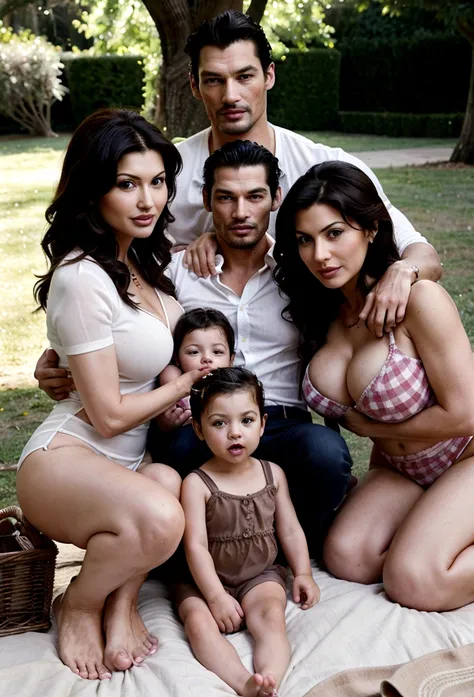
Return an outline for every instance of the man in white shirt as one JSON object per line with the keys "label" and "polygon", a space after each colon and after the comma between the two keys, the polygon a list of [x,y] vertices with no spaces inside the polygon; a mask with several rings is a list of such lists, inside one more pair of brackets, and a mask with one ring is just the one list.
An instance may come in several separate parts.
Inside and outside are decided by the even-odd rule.
{"label": "man in white shirt", "polygon": [[[179,247],[190,245],[184,260],[200,274],[215,273],[212,248],[207,245],[206,236],[191,244],[205,232],[213,229],[211,212],[202,207],[203,166],[208,156],[223,145],[236,139],[246,139],[263,145],[277,157],[282,174],[280,182],[284,196],[293,183],[313,165],[329,160],[344,160],[354,164],[366,172],[374,182],[393,219],[399,250],[403,261],[392,267],[369,296],[361,318],[367,319],[369,328],[380,336],[403,319],[405,308],[401,299],[408,297],[407,288],[419,278],[440,279],[441,268],[437,253],[414,228],[404,215],[390,204],[373,172],[359,160],[340,149],[317,144],[302,136],[269,123],[267,119],[267,92],[275,83],[275,67],[271,57],[271,48],[261,27],[240,12],[226,11],[212,20],[204,22],[188,40],[186,51],[190,57],[190,83],[194,96],[204,103],[211,126],[177,145],[183,160],[183,169],[178,178],[176,197],[170,208],[176,220],[167,229]],[[270,216],[268,232],[273,236],[275,211]]]}
{"label": "man in white shirt", "polygon": [[[236,340],[235,365],[241,365],[256,373],[265,388],[265,404],[269,419],[256,456],[276,463],[283,467],[287,476],[293,501],[313,553],[318,551],[326,526],[346,493],[351,467],[351,460],[345,442],[339,434],[323,426],[313,424],[300,392],[300,360],[298,354],[299,335],[293,324],[283,319],[281,314],[288,300],[281,296],[273,278],[273,240],[267,233],[270,213],[278,208],[281,200],[278,161],[267,149],[255,143],[240,140],[228,144],[209,157],[206,163],[204,197],[206,209],[212,213],[219,249],[216,259],[217,275],[203,278],[182,266],[183,251],[175,255],[167,271],[176,288],[178,300],[186,310],[208,306],[223,312],[233,326]],[[170,428],[163,432],[153,427],[148,442],[153,459],[171,465],[183,476],[213,456],[205,444],[198,440],[190,424],[184,425],[191,413],[177,405],[156,419],[160,425]]]}

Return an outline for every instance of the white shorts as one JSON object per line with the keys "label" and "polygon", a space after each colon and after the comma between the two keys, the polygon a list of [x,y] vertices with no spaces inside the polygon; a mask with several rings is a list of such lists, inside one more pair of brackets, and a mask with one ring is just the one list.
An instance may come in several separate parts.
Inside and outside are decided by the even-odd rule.
{"label": "white shorts", "polygon": [[47,450],[50,443],[56,434],[60,433],[72,436],[86,443],[97,453],[106,457],[131,470],[136,470],[141,463],[145,454],[148,428],[148,422],[122,434],[109,438],[102,437],[93,426],[74,415],[83,409],[82,405],[74,400],[68,399],[58,403],[48,417],[35,431],[24,448],[19,460],[18,469],[27,456],[33,452],[40,449]]}

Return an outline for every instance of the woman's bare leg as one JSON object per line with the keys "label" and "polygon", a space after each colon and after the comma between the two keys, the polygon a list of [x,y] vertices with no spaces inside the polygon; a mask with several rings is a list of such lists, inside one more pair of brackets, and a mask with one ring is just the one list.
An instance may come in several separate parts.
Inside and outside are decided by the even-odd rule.
{"label": "woman's bare leg", "polygon": [[417,484],[394,470],[382,467],[369,470],[364,481],[349,494],[341,507],[327,536],[324,547],[324,561],[329,571],[338,578],[368,584],[380,581],[387,551],[396,532],[409,512],[425,491]]}
{"label": "woman's bare leg", "polygon": [[[140,665],[147,655],[152,655],[156,652],[159,639],[148,631],[137,609],[137,601],[139,591],[148,574],[140,574],[118,588],[108,596],[105,606],[103,624],[106,640],[104,655],[104,662],[111,669],[125,670],[134,665]],[[141,474],[157,482],[179,499],[181,484],[181,479],[177,472],[168,466],[156,463],[144,463],[136,470]]]}
{"label": "woman's bare leg", "polygon": [[453,465],[428,489],[408,515],[394,538],[384,565],[384,582],[387,593],[393,600],[411,608],[428,611],[445,611],[463,606],[474,601],[474,514],[472,493],[474,489],[474,457],[470,457]]}
{"label": "woman's bare leg", "polygon": [[255,694],[276,693],[287,670],[291,656],[291,651],[287,636],[285,619],[286,593],[282,586],[275,582],[265,582],[251,589],[244,597],[241,604],[245,614],[248,630],[255,641],[254,660],[255,674],[248,683],[248,687],[253,683],[258,685],[261,677],[264,686]]}
{"label": "woman's bare leg", "polygon": [[80,573],[67,590],[58,608],[59,654],[64,663],[80,676],[94,679],[111,675],[104,664],[104,650],[102,634],[102,613],[106,597],[120,586],[164,562],[176,549],[184,530],[184,518],[181,507],[174,497],[160,485],[94,453],[87,446],[66,445],[33,452],[24,462],[18,474],[17,489],[20,504],[27,518],[44,533],[54,539],[87,549]]}

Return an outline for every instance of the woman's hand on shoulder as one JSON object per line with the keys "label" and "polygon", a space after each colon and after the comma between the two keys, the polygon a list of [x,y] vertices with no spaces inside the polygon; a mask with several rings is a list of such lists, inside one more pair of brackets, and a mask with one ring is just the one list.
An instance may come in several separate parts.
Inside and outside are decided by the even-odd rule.
{"label": "woman's hand on shoulder", "polygon": [[211,275],[215,276],[217,273],[215,263],[215,259],[218,245],[217,244],[215,233],[203,233],[199,238],[187,246],[183,259],[183,266],[193,271],[197,276],[206,278]]}

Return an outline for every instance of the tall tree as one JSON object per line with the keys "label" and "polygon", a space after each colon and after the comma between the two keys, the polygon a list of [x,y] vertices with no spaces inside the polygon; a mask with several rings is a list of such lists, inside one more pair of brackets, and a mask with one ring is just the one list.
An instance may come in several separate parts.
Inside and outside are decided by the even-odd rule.
{"label": "tall tree", "polygon": [[[161,43],[162,57],[162,65],[159,78],[159,96],[157,120],[159,124],[165,125],[169,136],[186,136],[196,132],[207,124],[202,104],[193,98],[188,85],[188,59],[184,51],[187,38],[203,20],[210,19],[228,9],[243,11],[243,0],[197,0],[193,3],[186,0],[143,0],[158,30]],[[255,21],[260,22],[264,12],[267,0],[252,0],[247,12]]]}
{"label": "tall tree", "polygon": [[[188,35],[195,30],[202,21],[212,18],[228,9],[243,11],[244,0],[169,0],[142,0],[157,28],[161,44],[162,64],[159,75],[157,122],[165,127],[170,137],[190,135],[206,125],[207,121],[202,104],[193,98],[188,85],[188,60],[184,50]],[[32,3],[32,0],[0,0],[0,20],[10,13]],[[246,11],[257,23],[261,21],[268,0],[252,0]]]}
{"label": "tall tree", "polygon": [[447,25],[454,28],[469,41],[472,51],[472,56],[470,81],[466,111],[461,133],[459,140],[451,156],[451,161],[474,165],[474,3],[470,0],[379,0],[384,6],[384,11],[399,13],[408,7],[420,7],[436,11],[439,17],[445,21]]}

